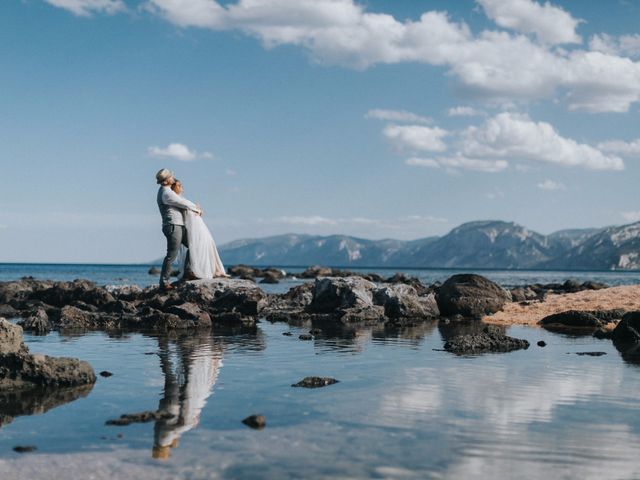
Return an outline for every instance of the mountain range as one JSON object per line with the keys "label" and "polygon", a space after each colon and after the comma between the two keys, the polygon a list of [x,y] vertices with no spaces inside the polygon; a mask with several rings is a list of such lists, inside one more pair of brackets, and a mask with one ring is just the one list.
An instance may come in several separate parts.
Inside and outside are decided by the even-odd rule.
{"label": "mountain range", "polygon": [[405,241],[391,239],[371,240],[343,235],[322,236],[302,234],[286,234],[264,238],[235,240],[218,248],[225,265],[246,264],[257,266],[306,266],[314,264],[347,267],[473,268],[607,270],[640,269],[640,222],[621,226],[598,228],[563,230],[545,236],[512,222],[490,220],[469,222],[456,227],[444,236]]}

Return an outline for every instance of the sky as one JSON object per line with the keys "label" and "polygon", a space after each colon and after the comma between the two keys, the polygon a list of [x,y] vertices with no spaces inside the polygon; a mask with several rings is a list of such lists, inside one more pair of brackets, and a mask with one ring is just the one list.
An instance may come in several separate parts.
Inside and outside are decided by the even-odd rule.
{"label": "sky", "polygon": [[239,238],[254,238],[284,233],[345,234],[368,238],[413,239],[444,234],[463,222],[490,219],[513,221],[544,234],[563,229],[623,224],[640,220],[640,112],[640,0],[559,0],[545,3],[532,0],[227,0],[8,0],[0,2],[0,161],[3,192],[0,198],[0,262],[74,262],[117,263],[144,262],[163,256],[164,242],[156,200],[155,172],[166,166],[183,182],[186,197],[201,204],[217,245]]}

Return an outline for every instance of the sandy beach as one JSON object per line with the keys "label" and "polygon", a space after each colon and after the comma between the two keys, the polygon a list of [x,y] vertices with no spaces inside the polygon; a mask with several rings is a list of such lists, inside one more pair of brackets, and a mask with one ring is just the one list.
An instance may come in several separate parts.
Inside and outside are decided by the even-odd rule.
{"label": "sandy beach", "polygon": [[547,296],[544,302],[538,302],[525,305],[515,302],[506,305],[503,310],[493,315],[485,316],[482,320],[488,323],[505,326],[518,325],[536,326],[539,321],[549,315],[570,310],[578,310],[583,311],[600,310],[623,309],[627,311],[640,310],[640,285],[614,287],[598,290],[587,290],[576,293],[560,294],[551,294]]}

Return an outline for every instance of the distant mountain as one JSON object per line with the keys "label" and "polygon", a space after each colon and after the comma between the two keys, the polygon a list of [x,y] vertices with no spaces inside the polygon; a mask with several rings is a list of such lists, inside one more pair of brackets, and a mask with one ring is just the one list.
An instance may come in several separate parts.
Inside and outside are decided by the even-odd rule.
{"label": "distant mountain", "polygon": [[225,264],[231,265],[243,263],[259,266],[279,265],[302,266],[317,264],[332,266],[371,267],[494,268],[623,269],[640,269],[640,222],[628,225],[596,229],[562,230],[549,235],[543,235],[512,222],[496,221],[489,220],[466,223],[455,228],[442,237],[430,237],[411,241],[391,240],[371,240],[343,235],[324,236],[289,234],[264,238],[236,240],[221,246],[219,250]]}

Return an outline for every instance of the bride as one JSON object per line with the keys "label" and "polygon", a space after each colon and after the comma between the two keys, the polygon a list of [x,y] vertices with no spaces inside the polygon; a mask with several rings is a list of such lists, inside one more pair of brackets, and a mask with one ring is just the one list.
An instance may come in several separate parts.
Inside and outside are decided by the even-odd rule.
{"label": "bride", "polygon": [[[180,256],[180,262],[183,268],[182,278],[187,280],[202,279],[210,279],[214,277],[230,277],[226,273],[212,236],[201,216],[191,211],[184,210],[184,221],[187,232],[188,254]],[[183,189],[181,182],[176,178],[171,188],[177,195],[182,195]],[[187,255],[190,260],[186,261]]]}

